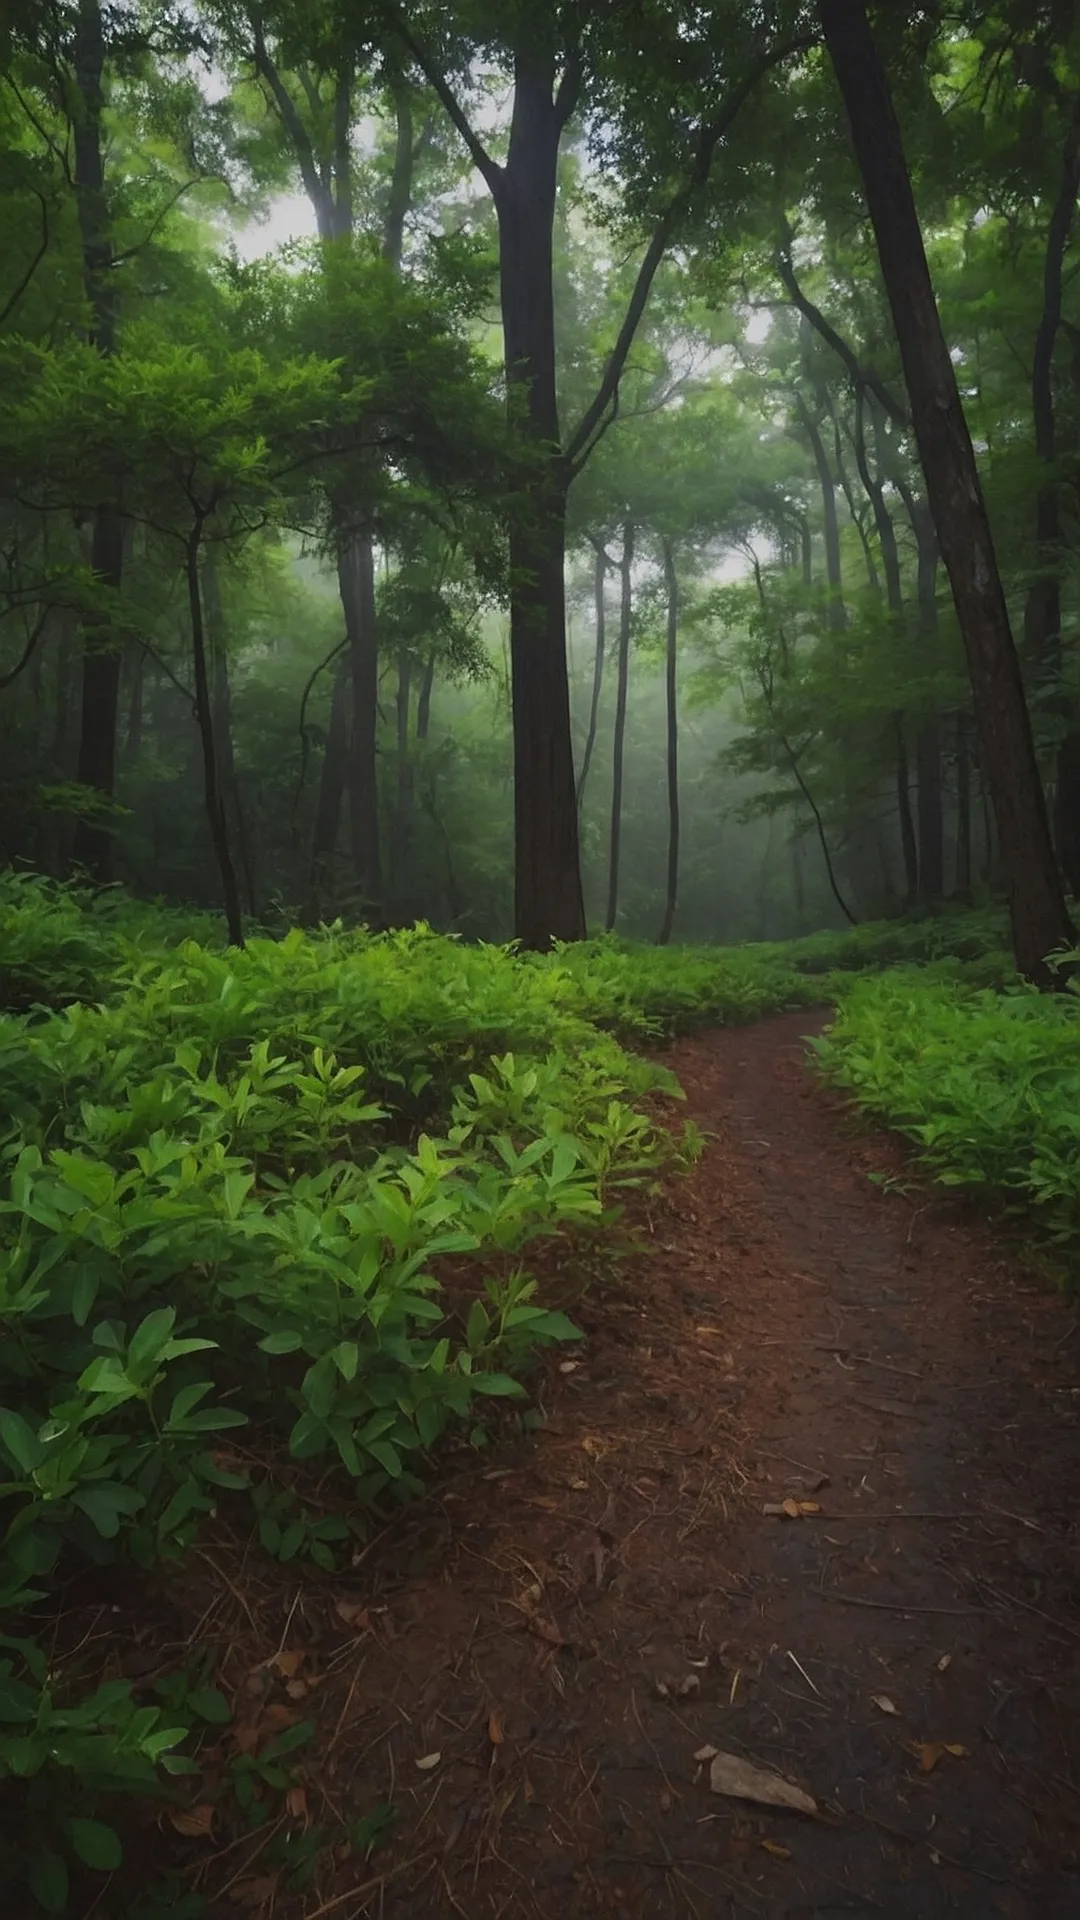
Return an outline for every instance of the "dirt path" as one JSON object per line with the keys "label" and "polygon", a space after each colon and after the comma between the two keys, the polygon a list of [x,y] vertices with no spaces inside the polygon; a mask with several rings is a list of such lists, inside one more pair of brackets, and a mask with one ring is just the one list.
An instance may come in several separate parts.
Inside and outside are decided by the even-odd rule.
{"label": "dirt path", "polygon": [[[356,1572],[350,1599],[363,1609],[350,1642],[325,1590],[303,1594],[289,1632],[321,1675],[321,1779],[335,1816],[358,1817],[387,1802],[398,1814],[390,1844],[344,1864],[288,1913],[569,1920],[576,1916],[960,1916],[1056,1919],[1080,1913],[1080,1538],[1075,1516],[1080,1406],[1075,1318],[1042,1281],[1024,1275],[984,1228],[940,1197],[874,1189],[867,1172],[904,1165],[894,1144],[862,1133],[805,1070],[800,1038],[814,1022],[805,1014],[679,1043],[670,1054],[696,1119],[715,1136],[694,1176],[652,1220],[653,1245],[577,1311],[591,1338],[575,1370],[551,1369],[545,1431],[454,1479]],[[822,1803],[818,1821],[716,1798],[693,1755],[709,1743],[791,1776]],[[786,1498],[817,1501],[822,1513],[792,1520],[763,1513]],[[948,1742],[929,1772],[911,1747]]]}

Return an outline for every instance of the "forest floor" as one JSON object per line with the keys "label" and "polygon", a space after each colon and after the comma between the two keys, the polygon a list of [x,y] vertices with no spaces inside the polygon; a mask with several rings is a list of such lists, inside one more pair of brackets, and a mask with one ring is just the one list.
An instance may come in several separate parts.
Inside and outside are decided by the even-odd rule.
{"label": "forest floor", "polygon": [[[696,1170],[636,1224],[650,1243],[572,1307],[589,1338],[576,1363],[553,1358],[541,1395],[547,1426],[453,1472],[369,1550],[349,1578],[235,1584],[223,1686],[237,1688],[246,1662],[251,1715],[315,1718],[319,1740],[297,1755],[293,1812],[331,1826],[394,1808],[394,1826],[368,1859],[323,1857],[315,1884],[299,1897],[261,1863],[259,1836],[207,1867],[212,1912],[401,1920],[682,1916],[1062,1918],[1080,1911],[1080,1334],[1075,1311],[974,1208],[920,1183],[895,1140],[873,1133],[807,1071],[803,1036],[821,1020],[805,1012],[679,1041],[666,1054],[709,1141]],[[709,1746],[794,1780],[817,1804],[817,1815],[770,1808],[711,1792]]]}

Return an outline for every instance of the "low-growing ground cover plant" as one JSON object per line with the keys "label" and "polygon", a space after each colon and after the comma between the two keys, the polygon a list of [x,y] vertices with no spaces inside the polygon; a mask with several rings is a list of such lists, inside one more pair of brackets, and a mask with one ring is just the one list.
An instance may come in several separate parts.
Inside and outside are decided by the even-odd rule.
{"label": "low-growing ground cover plant", "polygon": [[[484,1439],[484,1406],[520,1398],[532,1354],[578,1336],[572,1321],[538,1296],[529,1250],[545,1239],[609,1236],[621,1198],[698,1146],[659,1125],[645,1094],[678,1095],[670,1074],[625,1045],[823,1001],[851,984],[854,969],[913,955],[930,963],[907,990],[959,1007],[973,971],[1002,969],[991,920],[871,929],[780,947],[658,950],[605,939],[538,957],[438,936],[423,925],[383,936],[337,926],[226,950],[197,917],[11,877],[0,883],[0,1337],[0,1776],[17,1817],[0,1876],[49,1912],[64,1911],[72,1874],[112,1871],[122,1846],[112,1810],[126,1794],[168,1791],[169,1776],[192,1767],[205,1688],[188,1684],[148,1701],[128,1682],[53,1670],[44,1650],[57,1591],[89,1569],[113,1563],[137,1571],[181,1561],[220,1502],[246,1503],[250,1529],[268,1555],[330,1572],[393,1503],[414,1494],[447,1435]],[[445,1283],[463,1264],[475,1278],[462,1295]],[[323,1499],[296,1490],[309,1462]],[[855,986],[849,1008],[871,1007],[873,987]]]}

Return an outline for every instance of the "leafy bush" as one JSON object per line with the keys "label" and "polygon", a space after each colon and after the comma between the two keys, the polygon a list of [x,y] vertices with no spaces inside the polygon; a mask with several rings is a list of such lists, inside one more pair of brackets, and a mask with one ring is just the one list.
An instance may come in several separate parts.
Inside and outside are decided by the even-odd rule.
{"label": "leafy bush", "polygon": [[1080,1003],[1072,993],[1048,997],[1016,982],[1001,993],[928,974],[900,971],[851,984],[829,1033],[816,1043],[824,1071],[836,1083],[851,1090],[861,1104],[913,1140],[938,1180],[951,1185],[983,1187],[1029,1206],[1059,1241],[1072,1241],[1080,1231]]}

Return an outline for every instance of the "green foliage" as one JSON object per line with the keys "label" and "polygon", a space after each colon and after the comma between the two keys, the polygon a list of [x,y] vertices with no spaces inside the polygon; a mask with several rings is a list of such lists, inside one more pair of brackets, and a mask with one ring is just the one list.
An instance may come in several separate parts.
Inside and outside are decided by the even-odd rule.
{"label": "green foliage", "polygon": [[1060,1242],[1075,1243],[1080,1227],[1080,1009],[1075,993],[1047,996],[1014,982],[1002,993],[927,974],[899,971],[854,983],[844,998],[835,1024],[817,1046],[825,1073],[838,1084],[853,1091],[860,1104],[917,1143],[921,1156],[939,1181],[950,1186],[981,1187],[1029,1210]]}

